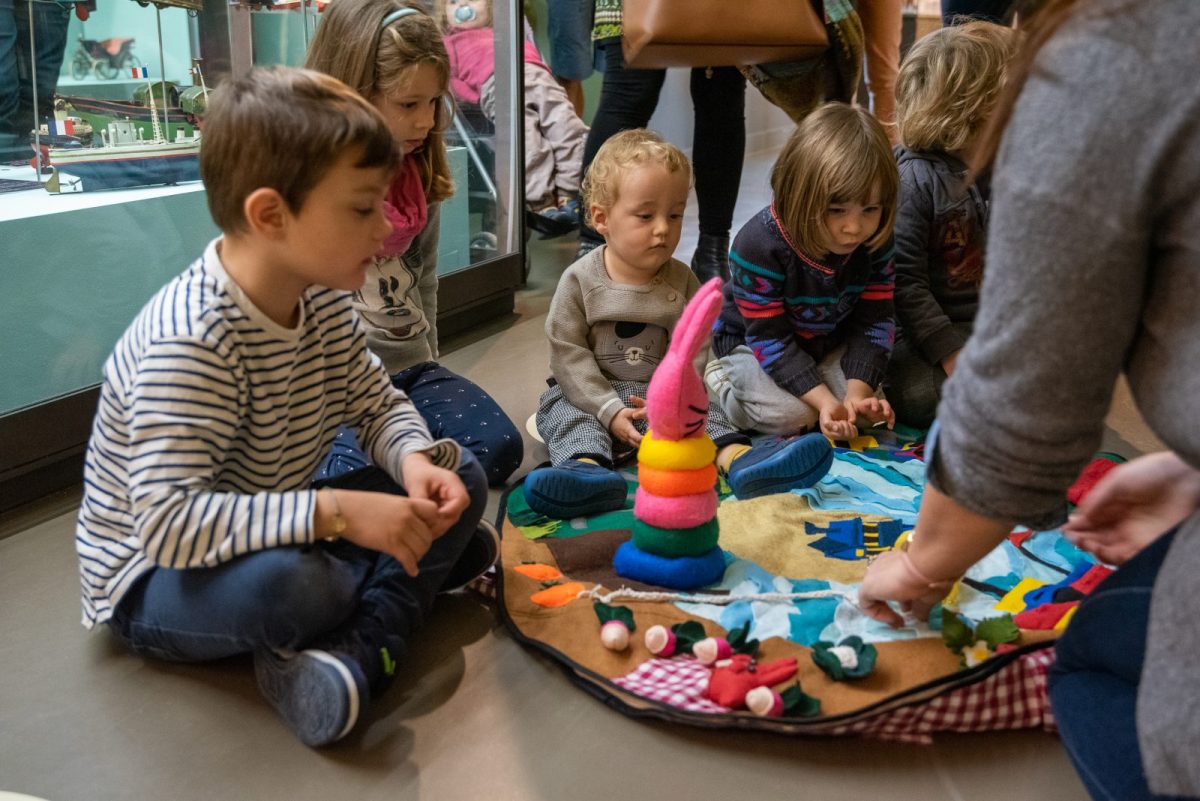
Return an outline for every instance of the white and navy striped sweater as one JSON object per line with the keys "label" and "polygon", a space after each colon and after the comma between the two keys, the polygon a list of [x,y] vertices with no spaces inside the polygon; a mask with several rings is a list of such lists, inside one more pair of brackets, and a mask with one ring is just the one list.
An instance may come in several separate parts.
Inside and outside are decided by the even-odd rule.
{"label": "white and navy striped sweater", "polygon": [[76,547],[80,563],[84,625],[89,628],[106,621],[134,580],[155,567],[178,568],[212,567],[254,550],[312,542],[315,494],[308,486],[340,423],[353,427],[371,458],[399,481],[403,457],[424,450],[435,464],[455,470],[460,455],[452,440],[432,441],[425,422],[405,395],[393,387],[380,361],[369,352],[348,294],[314,286],[302,295],[300,322],[291,330],[278,325],[257,309],[223,270],[213,241],[195,264],[153,296],[121,338],[104,367],[104,381],[85,463],[85,490],[76,529]]}

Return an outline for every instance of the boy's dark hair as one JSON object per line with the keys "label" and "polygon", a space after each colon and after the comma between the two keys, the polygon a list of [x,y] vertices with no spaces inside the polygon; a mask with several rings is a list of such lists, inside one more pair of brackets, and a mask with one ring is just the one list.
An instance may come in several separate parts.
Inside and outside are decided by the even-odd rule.
{"label": "boy's dark hair", "polygon": [[342,82],[319,72],[294,67],[255,68],[243,77],[229,79],[215,90],[203,120],[200,166],[210,212],[217,226],[227,234],[245,231],[244,200],[257,189],[270,188],[278,191],[291,211],[297,214],[312,189],[344,153],[358,151],[357,167],[397,169],[401,158],[386,123],[378,111]]}

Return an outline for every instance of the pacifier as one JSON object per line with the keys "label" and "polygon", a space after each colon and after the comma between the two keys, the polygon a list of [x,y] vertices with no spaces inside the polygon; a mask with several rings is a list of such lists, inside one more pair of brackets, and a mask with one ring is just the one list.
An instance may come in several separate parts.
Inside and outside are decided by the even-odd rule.
{"label": "pacifier", "polygon": [[461,24],[465,24],[475,20],[477,15],[473,6],[467,5],[461,5],[456,7],[453,17],[456,23]]}

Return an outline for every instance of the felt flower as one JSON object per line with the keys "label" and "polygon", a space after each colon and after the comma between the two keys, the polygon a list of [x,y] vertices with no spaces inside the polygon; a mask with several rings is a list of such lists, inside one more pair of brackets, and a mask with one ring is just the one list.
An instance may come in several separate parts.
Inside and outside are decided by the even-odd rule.
{"label": "felt flower", "polygon": [[970,668],[982,663],[993,653],[1001,653],[1012,649],[1012,644],[1020,637],[1020,632],[1011,615],[1005,615],[984,620],[973,627],[956,614],[943,610],[942,633],[943,641],[950,650],[960,656],[963,666]]}
{"label": "felt flower", "polygon": [[993,654],[987,642],[983,640],[978,640],[972,645],[965,647],[962,652],[962,656],[963,662],[966,667],[973,667],[980,664],[988,659]]}
{"label": "felt flower", "polygon": [[865,677],[874,669],[877,657],[877,650],[874,645],[864,643],[859,636],[849,636],[836,645],[826,641],[819,641],[812,646],[812,661],[836,682]]}

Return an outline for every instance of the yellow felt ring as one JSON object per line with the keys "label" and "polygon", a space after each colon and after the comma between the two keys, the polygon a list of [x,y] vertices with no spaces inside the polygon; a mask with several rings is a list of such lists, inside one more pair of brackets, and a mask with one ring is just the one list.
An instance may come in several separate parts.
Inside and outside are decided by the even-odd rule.
{"label": "yellow felt ring", "polygon": [[713,489],[717,482],[717,470],[714,463],[697,470],[665,470],[639,465],[638,474],[639,485],[647,492],[660,497],[676,497],[701,493]]}
{"label": "yellow felt ring", "polygon": [[652,432],[647,431],[642,440],[638,452],[639,465],[654,469],[678,471],[685,470],[698,470],[714,463],[716,458],[716,446],[707,434],[675,441],[654,439]]}
{"label": "yellow felt ring", "polygon": [[635,519],[632,529],[632,540],[634,545],[644,552],[667,558],[674,558],[698,556],[706,553],[716,546],[719,538],[719,526],[716,518],[694,527],[683,529],[667,529],[656,527]]}

